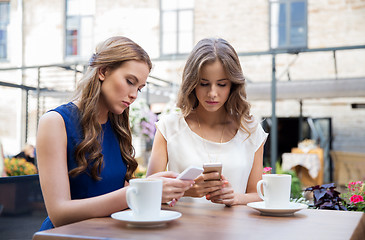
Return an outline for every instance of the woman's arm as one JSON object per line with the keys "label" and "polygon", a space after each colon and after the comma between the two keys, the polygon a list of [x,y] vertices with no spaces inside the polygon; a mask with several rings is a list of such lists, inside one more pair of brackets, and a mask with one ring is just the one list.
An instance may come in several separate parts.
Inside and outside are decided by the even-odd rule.
{"label": "woman's arm", "polygon": [[215,203],[220,203],[228,205],[228,206],[240,204],[246,204],[250,202],[261,201],[262,199],[258,196],[256,187],[258,181],[262,179],[263,167],[263,150],[264,142],[255,153],[254,160],[250,175],[248,181],[247,187],[246,189],[246,193],[235,193],[232,188],[230,183],[226,180],[224,180],[225,187],[222,189],[207,195],[207,199]]}
{"label": "woman's arm", "polygon": [[154,139],[150,158],[146,175],[149,176],[155,173],[161,172],[166,170],[168,159],[167,146],[167,142],[159,130],[157,128],[156,133]]}
{"label": "woman's arm", "polygon": [[49,216],[54,226],[59,226],[78,221],[84,220],[89,218],[107,216],[114,212],[127,208],[125,196],[126,192],[126,187],[107,194],[91,198],[76,200],[71,200],[67,163],[67,138],[66,131],[63,119],[57,112],[48,112],[40,119],[37,137],[37,154],[40,182],[44,199]]}
{"label": "woman's arm", "polygon": [[179,174],[169,171],[170,172],[165,172],[167,165],[168,159],[167,146],[167,142],[159,130],[157,129],[154,140],[151,155],[149,162],[147,173],[147,177],[151,177],[151,178],[155,177],[163,179],[163,192],[162,201],[165,202],[171,201],[173,199],[177,200],[183,196],[185,191],[189,189],[194,182],[185,180],[177,180],[176,178]]}

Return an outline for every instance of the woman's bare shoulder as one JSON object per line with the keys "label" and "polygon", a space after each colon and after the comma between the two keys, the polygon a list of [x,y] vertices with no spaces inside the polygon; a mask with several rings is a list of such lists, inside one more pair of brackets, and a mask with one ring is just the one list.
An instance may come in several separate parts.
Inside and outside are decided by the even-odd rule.
{"label": "woman's bare shoulder", "polygon": [[39,121],[39,125],[40,127],[45,126],[51,127],[52,126],[59,125],[63,125],[64,123],[63,117],[57,112],[55,111],[50,111],[41,116],[41,117]]}

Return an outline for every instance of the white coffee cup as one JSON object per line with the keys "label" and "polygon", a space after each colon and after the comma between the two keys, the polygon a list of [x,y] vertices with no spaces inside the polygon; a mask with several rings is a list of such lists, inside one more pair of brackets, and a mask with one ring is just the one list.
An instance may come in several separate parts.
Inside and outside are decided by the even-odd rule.
{"label": "white coffee cup", "polygon": [[158,219],[160,215],[161,208],[162,192],[162,179],[153,179],[145,178],[143,179],[133,179],[129,181],[130,185],[127,190],[126,195],[127,203],[132,212],[134,218],[144,220]]}
{"label": "white coffee cup", "polygon": [[[285,174],[264,174],[262,179],[257,184],[257,191],[260,197],[264,200],[266,208],[288,208],[290,200],[291,186],[291,175]],[[263,194],[261,191],[261,185],[263,185]]]}

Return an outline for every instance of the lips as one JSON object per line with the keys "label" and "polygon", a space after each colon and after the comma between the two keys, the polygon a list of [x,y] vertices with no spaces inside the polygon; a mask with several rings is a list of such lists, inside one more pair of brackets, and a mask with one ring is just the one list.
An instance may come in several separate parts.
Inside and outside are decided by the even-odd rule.
{"label": "lips", "polygon": [[211,105],[215,105],[219,103],[220,102],[214,101],[206,101],[207,104]]}
{"label": "lips", "polygon": [[125,101],[122,101],[123,104],[127,107],[129,107],[130,103]]}

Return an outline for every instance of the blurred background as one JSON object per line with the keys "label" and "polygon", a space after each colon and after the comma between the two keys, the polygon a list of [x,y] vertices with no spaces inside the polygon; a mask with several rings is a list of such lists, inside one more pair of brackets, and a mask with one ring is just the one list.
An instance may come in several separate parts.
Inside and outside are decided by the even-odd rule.
{"label": "blurred background", "polygon": [[[363,163],[352,164],[357,170],[351,170],[346,164],[340,169],[340,163],[334,164],[345,153],[347,159],[354,158],[364,160],[365,146],[365,0],[224,0],[4,0],[0,0],[0,139],[5,157],[11,157],[22,151],[28,143],[36,147],[36,134],[39,117],[48,110],[69,101],[97,43],[115,35],[122,35],[132,39],[143,47],[152,58],[153,68],[146,87],[139,96],[139,101],[131,106],[134,143],[141,166],[146,166],[153,134],[145,129],[143,122],[152,124],[158,117],[172,109],[181,80],[182,70],[188,54],[200,39],[208,37],[221,37],[230,42],[238,53],[247,83],[247,95],[252,107],[252,114],[258,118],[270,136],[265,146],[265,166],[272,166],[277,162],[282,163],[284,154],[289,153],[316,154],[321,179],[312,176],[308,185],[341,180],[339,174],[346,174],[343,184],[350,179],[351,171],[361,176]],[[338,173],[342,169],[347,169],[344,173]]]}

